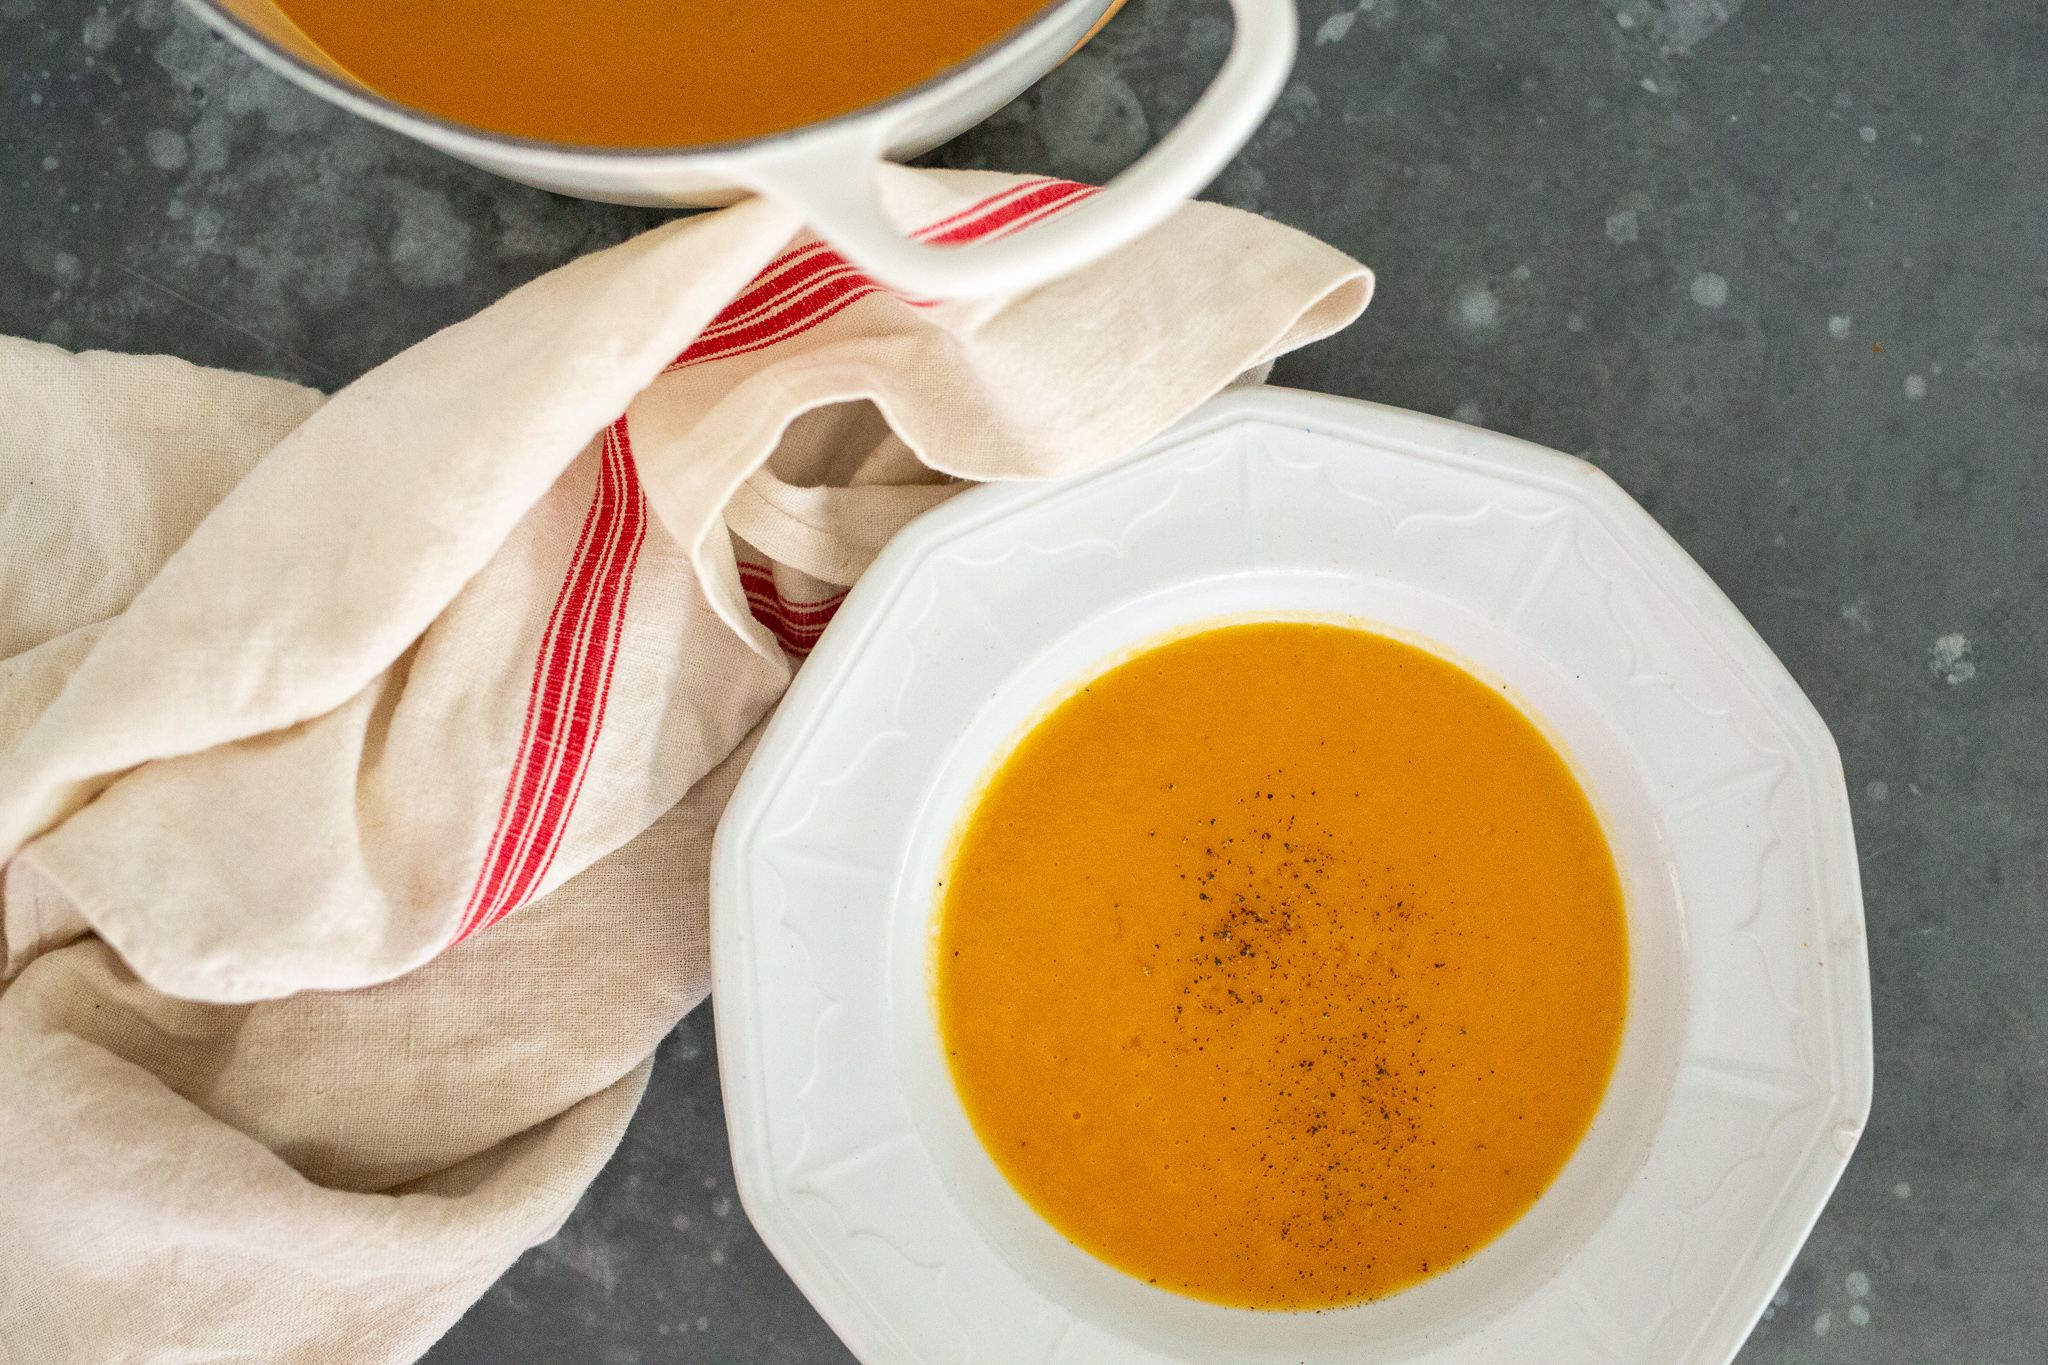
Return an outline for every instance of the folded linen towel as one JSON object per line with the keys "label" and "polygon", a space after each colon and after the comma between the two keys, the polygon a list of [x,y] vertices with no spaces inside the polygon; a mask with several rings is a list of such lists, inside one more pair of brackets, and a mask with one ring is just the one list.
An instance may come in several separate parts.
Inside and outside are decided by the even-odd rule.
{"label": "folded linen towel", "polygon": [[[712,831],[750,742],[842,594],[896,529],[970,480],[1059,477],[1128,451],[1237,377],[1348,323],[1369,301],[1370,273],[1311,238],[1250,215],[1199,203],[1090,270],[1025,296],[947,303],[901,298],[868,281],[773,203],[754,201],[670,225],[542,277],[325,398],[291,383],[0,340],[0,917],[7,977],[0,1012],[0,1359],[27,1361],[400,1361],[420,1354],[522,1250],[552,1233],[613,1148],[641,1092],[655,1044],[707,990],[706,863]],[[1079,201],[1087,187],[1040,179],[891,169],[883,184],[893,212],[938,242],[1006,234]]]}

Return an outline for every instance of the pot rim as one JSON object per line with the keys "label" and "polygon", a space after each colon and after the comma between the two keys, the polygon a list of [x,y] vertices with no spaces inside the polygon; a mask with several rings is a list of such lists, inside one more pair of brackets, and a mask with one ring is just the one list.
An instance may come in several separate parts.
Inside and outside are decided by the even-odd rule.
{"label": "pot rim", "polygon": [[493,153],[513,153],[554,163],[606,165],[720,158],[764,148],[782,146],[809,136],[850,127],[877,114],[914,104],[1018,47],[1066,11],[1094,7],[1106,17],[1119,0],[1043,0],[1033,14],[963,60],[914,85],[856,109],[786,129],[747,138],[665,147],[614,147],[538,139],[481,128],[399,102],[359,82],[346,82],[270,39],[217,0],[183,0],[209,26],[303,88],[343,108],[446,149],[479,144]]}

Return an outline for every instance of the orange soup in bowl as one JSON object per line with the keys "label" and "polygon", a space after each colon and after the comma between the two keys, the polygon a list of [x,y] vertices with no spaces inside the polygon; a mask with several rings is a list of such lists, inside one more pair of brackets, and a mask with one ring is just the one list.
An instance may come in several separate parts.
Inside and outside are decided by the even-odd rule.
{"label": "orange soup in bowl", "polygon": [[1506,1230],[1555,1179],[1592,1122],[1618,1055],[1628,985],[1628,941],[1620,879],[1600,822],[1564,758],[1502,691],[1432,653],[1369,631],[1324,623],[1270,622],[1207,629],[1143,651],[1064,698],[1005,757],[964,819],[942,888],[934,967],[939,1028],[954,1081],[976,1133],[1016,1191],[1071,1242],[1150,1284],[1226,1305],[1263,1309],[1320,1309],[1383,1296],[1456,1264]]}
{"label": "orange soup in bowl", "polygon": [[401,104],[477,128],[547,141],[595,147],[685,147],[749,138],[790,130],[875,104],[964,62],[1047,7],[1049,0],[952,0],[933,6],[894,0],[376,0],[224,0],[225,5],[277,39],[280,16],[296,31],[283,39],[294,48],[310,47],[360,84]]}

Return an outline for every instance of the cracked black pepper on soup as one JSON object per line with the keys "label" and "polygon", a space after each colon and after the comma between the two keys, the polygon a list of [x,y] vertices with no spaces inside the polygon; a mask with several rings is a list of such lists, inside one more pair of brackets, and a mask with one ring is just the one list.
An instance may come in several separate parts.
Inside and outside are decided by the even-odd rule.
{"label": "cracked black pepper on soup", "polygon": [[1627,987],[1627,943],[1621,885],[1599,822],[1563,757],[1501,691],[1431,653],[1365,630],[1319,623],[1273,622],[1208,629],[1139,654],[1076,691],[1039,723],[1001,764],[965,819],[944,884],[935,955],[937,1011],[953,1077],[979,1137],[1018,1192],[1073,1243],[1155,1285],[1228,1305],[1281,1309],[1327,1307],[1384,1295],[1453,1265],[1502,1233],[1553,1181],[1590,1124],[1618,1055]]}

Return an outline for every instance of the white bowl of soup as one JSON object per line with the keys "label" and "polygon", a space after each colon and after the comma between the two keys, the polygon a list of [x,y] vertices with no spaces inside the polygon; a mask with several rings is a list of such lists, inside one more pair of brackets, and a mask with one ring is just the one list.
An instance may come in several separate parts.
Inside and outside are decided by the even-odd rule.
{"label": "white bowl of soup", "polygon": [[1046,73],[1100,24],[1120,0],[959,0],[937,7],[898,0],[800,0],[731,4],[692,0],[630,0],[604,5],[501,0],[187,0],[214,27],[292,80],[328,100],[487,170],[561,194],[658,207],[721,204],[748,192],[776,196],[801,210],[815,231],[884,283],[920,296],[953,297],[1024,289],[1062,275],[1135,239],[1213,179],[1272,107],[1291,67],[1298,30],[1293,0],[1232,0],[1235,38],[1217,77],[1177,126],[1099,193],[1019,232],[961,247],[915,240],[887,216],[873,186],[877,163],[928,149],[981,121]]}
{"label": "white bowl of soup", "polygon": [[1826,726],[1738,612],[1633,501],[1586,464],[1497,435],[1367,404],[1257,389],[1223,396],[1133,459],[1062,484],[974,489],[914,523],[854,589],[766,731],[719,832],[713,867],[714,1001],[738,1188],[765,1241],[864,1361],[1308,1362],[1729,1361],[1764,1308],[1849,1158],[1869,1109],[1869,986],[1848,798]]}

